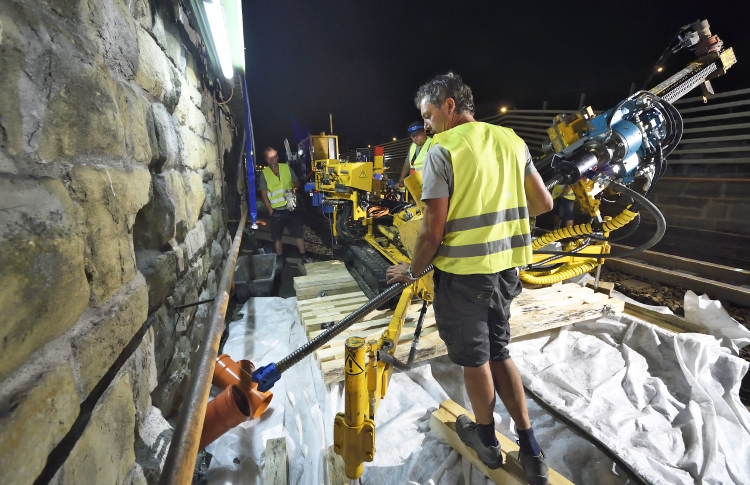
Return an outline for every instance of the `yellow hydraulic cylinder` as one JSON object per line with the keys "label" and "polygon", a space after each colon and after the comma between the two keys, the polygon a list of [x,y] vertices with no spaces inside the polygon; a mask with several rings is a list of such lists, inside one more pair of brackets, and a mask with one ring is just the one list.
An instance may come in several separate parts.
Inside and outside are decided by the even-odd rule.
{"label": "yellow hydraulic cylinder", "polygon": [[365,359],[367,352],[367,347],[363,338],[357,337],[349,337],[345,343],[345,412],[337,414],[334,423],[334,451],[344,459],[345,467],[345,473],[350,480],[360,478],[364,470],[364,461],[373,461],[375,450],[375,423],[369,416],[369,409],[366,366]]}

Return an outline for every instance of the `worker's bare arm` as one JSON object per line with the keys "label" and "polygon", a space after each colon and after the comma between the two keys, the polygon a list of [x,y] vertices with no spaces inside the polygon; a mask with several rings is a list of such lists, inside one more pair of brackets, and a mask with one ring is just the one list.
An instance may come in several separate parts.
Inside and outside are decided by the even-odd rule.
{"label": "worker's bare arm", "polygon": [[405,178],[409,175],[410,169],[410,165],[408,161],[405,161],[404,163],[398,183],[400,185],[402,185]]}
{"label": "worker's bare arm", "polygon": [[534,172],[524,177],[524,186],[529,214],[532,217],[548,212],[553,208],[553,200],[542,179],[538,172]]}
{"label": "worker's bare arm", "polygon": [[[416,241],[411,264],[412,272],[414,276],[421,274],[428,266],[437,252],[442,242],[443,238],[449,203],[449,197],[425,200],[422,226]],[[410,266],[406,263],[390,266],[386,274],[389,283],[408,282],[406,271]]]}

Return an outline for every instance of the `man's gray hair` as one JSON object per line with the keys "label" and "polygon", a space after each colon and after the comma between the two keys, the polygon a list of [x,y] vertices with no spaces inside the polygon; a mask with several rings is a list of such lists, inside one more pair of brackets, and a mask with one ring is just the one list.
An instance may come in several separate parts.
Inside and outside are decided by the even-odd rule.
{"label": "man's gray hair", "polygon": [[431,103],[440,108],[447,98],[453,98],[456,104],[456,111],[459,113],[468,113],[473,115],[475,109],[471,90],[462,80],[460,76],[452,72],[446,74],[437,76],[420,87],[415,98],[415,103],[418,109],[420,109],[420,103],[425,97],[429,103]]}

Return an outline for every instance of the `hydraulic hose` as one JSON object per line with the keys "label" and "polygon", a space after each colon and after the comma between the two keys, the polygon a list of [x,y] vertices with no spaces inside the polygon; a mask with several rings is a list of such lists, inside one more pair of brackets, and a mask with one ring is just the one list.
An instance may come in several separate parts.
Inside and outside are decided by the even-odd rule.
{"label": "hydraulic hose", "polygon": [[[532,250],[540,249],[550,243],[566,238],[573,238],[583,236],[587,236],[594,231],[593,227],[591,223],[587,223],[568,227],[564,227],[548,233],[534,240],[532,244]],[[623,212],[614,218],[601,224],[603,232],[610,232],[623,227],[633,220],[639,214],[636,212],[631,212],[628,207]],[[631,192],[636,193],[618,184],[614,184]]]}
{"label": "hydraulic hose", "polygon": [[[253,373],[253,380],[258,382],[258,389],[264,392],[270,389],[279,378],[282,373],[303,359],[317,350],[330,340],[399,293],[414,282],[394,284],[377,296],[360,307],[324,332],[314,338],[279,361],[257,369]],[[431,263],[419,277],[423,276],[433,270],[434,266]]]}
{"label": "hydraulic hose", "polygon": [[594,259],[588,259],[583,262],[571,265],[560,269],[553,274],[545,276],[536,276],[524,271],[520,272],[520,279],[526,283],[538,285],[543,285],[550,284],[569,279],[588,272],[596,268],[601,263]]}
{"label": "hydraulic hose", "polygon": [[654,204],[641,194],[623,185],[613,182],[612,184],[616,189],[626,193],[635,200],[635,202],[645,207],[653,215],[657,225],[657,229],[654,235],[644,244],[630,250],[623,251],[618,253],[614,252],[606,256],[609,258],[621,258],[630,257],[650,248],[659,242],[662,238],[666,231],[666,221],[664,216]]}

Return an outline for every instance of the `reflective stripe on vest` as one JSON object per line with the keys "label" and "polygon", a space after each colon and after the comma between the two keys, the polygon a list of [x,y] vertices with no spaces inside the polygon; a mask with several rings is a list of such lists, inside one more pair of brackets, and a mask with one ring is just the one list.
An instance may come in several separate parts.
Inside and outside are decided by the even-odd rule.
{"label": "reflective stripe on vest", "polygon": [[286,200],[284,196],[285,190],[290,190],[293,186],[292,179],[290,170],[287,164],[279,163],[278,167],[279,174],[278,178],[268,166],[263,169],[263,173],[266,181],[269,200],[273,209],[284,207],[286,206]]}
{"label": "reflective stripe on vest", "polygon": [[531,263],[531,236],[523,182],[525,173],[526,144],[510,129],[479,122],[472,122],[463,124],[435,136],[434,141],[450,153],[454,176],[454,190],[450,200],[443,241],[433,262],[440,270],[455,274],[491,274],[513,267],[522,266]]}
{"label": "reflective stripe on vest", "polygon": [[412,162],[414,155],[418,146],[414,143],[411,144],[408,154],[409,163],[412,170],[421,170],[424,164],[425,156],[433,141],[432,137],[427,137],[425,142],[416,157]]}
{"label": "reflective stripe on vest", "polygon": [[[556,185],[553,189],[551,195],[553,200],[557,198],[562,194],[565,189],[566,186],[564,186]],[[566,199],[569,200],[575,200],[575,195],[572,191],[563,197]]]}

